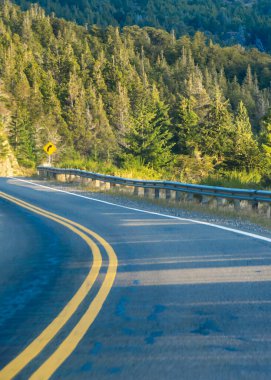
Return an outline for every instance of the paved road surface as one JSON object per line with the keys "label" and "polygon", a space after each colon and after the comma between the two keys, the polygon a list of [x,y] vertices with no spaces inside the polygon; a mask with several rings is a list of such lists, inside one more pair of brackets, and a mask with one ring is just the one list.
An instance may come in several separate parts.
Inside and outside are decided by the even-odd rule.
{"label": "paved road surface", "polygon": [[[12,179],[0,179],[0,367],[0,379],[8,379],[13,373],[19,379],[90,379],[271,379],[271,242],[189,221],[168,218],[78,197]],[[118,259],[116,278],[113,271],[117,261],[114,257],[114,251]],[[32,360],[24,358],[24,353],[32,353]]]}

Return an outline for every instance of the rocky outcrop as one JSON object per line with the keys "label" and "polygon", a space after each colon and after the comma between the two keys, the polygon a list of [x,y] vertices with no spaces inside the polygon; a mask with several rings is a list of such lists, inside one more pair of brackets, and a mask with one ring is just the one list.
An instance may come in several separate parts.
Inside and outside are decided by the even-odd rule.
{"label": "rocky outcrop", "polygon": [[4,177],[11,176],[20,175],[23,173],[22,172],[14,155],[10,147],[7,142],[7,147],[8,151],[4,159],[0,157],[0,177]]}

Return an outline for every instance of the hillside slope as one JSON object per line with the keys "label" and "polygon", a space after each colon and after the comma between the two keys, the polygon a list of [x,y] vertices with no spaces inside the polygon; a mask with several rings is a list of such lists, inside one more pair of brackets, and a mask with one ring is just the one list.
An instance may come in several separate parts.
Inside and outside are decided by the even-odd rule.
{"label": "hillside slope", "polygon": [[23,171],[22,170],[19,166],[17,161],[11,149],[8,145],[8,143],[6,143],[7,151],[7,153],[5,157],[0,157],[0,177],[7,177],[11,176],[22,175]]}
{"label": "hillside slope", "polygon": [[271,56],[254,49],[246,51],[242,46],[222,47],[209,40],[201,33],[196,33],[193,38],[186,36],[179,38],[163,30],[152,28],[126,27],[121,31],[116,27],[99,28],[94,26],[88,29],[52,16],[46,16],[44,10],[35,5],[28,12],[23,12],[16,6],[6,2],[0,7],[0,62],[1,92],[0,101],[2,130],[6,134],[20,166],[32,168],[46,158],[42,148],[51,139],[58,147],[56,159],[61,160],[80,158],[111,162],[118,165],[143,164],[156,170],[165,170],[166,176],[178,178],[195,173],[199,177],[218,170],[268,170],[269,151],[270,101]]}
{"label": "hillside slope", "polygon": [[59,17],[63,17],[81,24],[96,24],[101,26],[118,25],[122,27],[128,25],[150,26],[158,28],[163,28],[169,31],[174,30],[177,35],[193,34],[197,31],[202,31],[224,44],[234,44],[238,43],[244,46],[255,46],[261,50],[271,51],[271,8],[269,0],[172,0],[150,0],[144,1],[138,0],[35,0],[17,0],[15,1],[25,9],[29,8],[29,4],[38,2],[49,13],[53,12]]}

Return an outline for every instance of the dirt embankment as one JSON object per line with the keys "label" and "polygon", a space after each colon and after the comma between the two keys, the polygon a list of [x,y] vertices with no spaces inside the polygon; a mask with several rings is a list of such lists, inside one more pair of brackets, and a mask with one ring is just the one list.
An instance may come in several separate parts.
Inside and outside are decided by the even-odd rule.
{"label": "dirt embankment", "polygon": [[8,145],[8,152],[5,158],[1,158],[0,156],[0,177],[5,177],[10,176],[21,175],[23,174],[13,153],[11,150],[11,149]]}

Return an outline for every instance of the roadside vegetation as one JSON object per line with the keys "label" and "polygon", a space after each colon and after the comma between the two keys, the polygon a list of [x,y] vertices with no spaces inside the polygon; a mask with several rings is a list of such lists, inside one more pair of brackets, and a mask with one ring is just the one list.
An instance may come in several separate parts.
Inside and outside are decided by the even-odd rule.
{"label": "roadside vegetation", "polygon": [[271,67],[271,56],[256,49],[246,49],[240,45],[223,47],[199,31],[193,37],[186,35],[178,38],[172,33],[150,27],[126,26],[121,30],[117,27],[80,26],[47,14],[36,4],[24,13],[20,8],[5,0],[0,6],[0,152],[2,159],[6,154],[7,139],[21,167],[33,170],[38,164],[47,162],[42,147],[50,140],[59,148],[52,161],[56,165],[79,168],[128,177],[152,179],[166,179],[187,182],[240,187],[257,187],[268,188],[271,183],[271,93],[270,89]]}
{"label": "roadside vegetation", "polygon": [[76,160],[66,160],[58,163],[57,167],[68,168],[74,168],[82,170],[127,178],[157,180],[168,180],[184,182],[197,183],[204,185],[215,186],[219,186],[233,188],[262,189],[263,188],[270,189],[269,181],[264,182],[259,172],[257,171],[245,172],[235,171],[218,173],[204,177],[200,181],[196,181],[194,177],[185,175],[181,172],[179,176],[166,170],[162,170],[158,171],[146,166],[139,162],[126,163],[123,167],[118,167],[112,163],[100,162],[89,160],[78,159]]}

